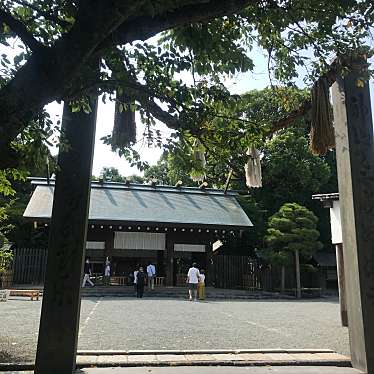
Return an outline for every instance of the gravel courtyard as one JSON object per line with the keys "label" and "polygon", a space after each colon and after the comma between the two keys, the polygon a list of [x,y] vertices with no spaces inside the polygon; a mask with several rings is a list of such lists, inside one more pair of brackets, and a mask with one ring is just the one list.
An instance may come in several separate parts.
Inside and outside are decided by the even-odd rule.
{"label": "gravel courtyard", "polygon": [[[349,354],[348,330],[340,326],[339,315],[338,299],[324,299],[301,301],[259,301],[255,300],[243,301],[218,301],[194,302],[170,299],[149,299],[113,298],[86,298],[82,300],[79,342],[79,349],[190,349],[281,348],[323,348],[332,349],[344,354]],[[1,361],[12,360],[30,361],[34,360],[41,306],[41,302],[32,302],[26,299],[12,299],[0,305],[0,351],[6,351],[11,355],[7,358],[3,355]]]}

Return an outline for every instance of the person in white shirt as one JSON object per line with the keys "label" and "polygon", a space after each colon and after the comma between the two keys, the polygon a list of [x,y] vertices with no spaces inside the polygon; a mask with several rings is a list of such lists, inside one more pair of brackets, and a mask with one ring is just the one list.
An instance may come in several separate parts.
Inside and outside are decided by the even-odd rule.
{"label": "person in white shirt", "polygon": [[199,270],[196,268],[197,264],[193,263],[191,268],[188,271],[187,277],[187,281],[189,292],[189,300],[192,301],[192,296],[194,296],[194,301],[198,300],[197,299],[197,286],[199,282],[200,274]]}
{"label": "person in white shirt", "polygon": [[152,263],[151,263],[147,266],[146,271],[147,271],[148,283],[148,289],[154,289],[154,285],[156,273],[156,269],[154,264]]}
{"label": "person in white shirt", "polygon": [[109,258],[110,257],[106,257],[104,271],[104,282],[106,285],[110,285],[111,266]]}

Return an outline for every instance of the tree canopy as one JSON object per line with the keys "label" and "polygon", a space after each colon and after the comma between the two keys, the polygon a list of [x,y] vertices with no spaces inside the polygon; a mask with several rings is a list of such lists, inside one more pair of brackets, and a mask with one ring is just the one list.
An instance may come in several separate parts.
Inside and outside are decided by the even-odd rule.
{"label": "tree canopy", "polygon": [[[125,92],[131,109],[139,111],[146,126],[146,137],[156,145],[161,143],[160,133],[154,128],[155,120],[160,120],[188,142],[193,137],[199,137],[203,143],[212,139],[212,134],[218,134],[214,139],[222,151],[229,139],[243,138],[240,143],[246,146],[255,136],[260,137],[270,129],[261,127],[242,116],[233,118],[230,113],[241,99],[231,94],[222,83],[225,77],[253,69],[252,48],[259,45],[269,57],[268,69],[273,79],[292,84],[300,67],[305,67],[309,78],[327,68],[331,57],[344,53],[363,45],[374,16],[372,1],[338,0],[323,2],[319,0],[276,1],[230,0],[175,0],[161,1],[141,0],[137,1],[115,0],[3,0],[0,6],[0,44],[2,48],[0,79],[0,170],[20,166],[20,145],[37,145],[49,139],[53,126],[43,107],[54,100],[69,102],[73,110],[88,110],[87,95],[98,89],[104,100],[116,100]],[[115,146],[124,156],[129,155],[129,146]],[[105,141],[112,143],[110,135]],[[192,79],[183,79],[186,74]]]}
{"label": "tree canopy", "polygon": [[285,265],[291,262],[291,257],[295,251],[299,251],[300,255],[305,259],[310,258],[314,252],[322,248],[322,243],[318,241],[319,233],[317,227],[318,218],[308,209],[296,203],[285,203],[279,210],[279,211],[269,218],[267,233],[265,240],[267,244],[267,249],[262,252],[265,258],[274,263]]}

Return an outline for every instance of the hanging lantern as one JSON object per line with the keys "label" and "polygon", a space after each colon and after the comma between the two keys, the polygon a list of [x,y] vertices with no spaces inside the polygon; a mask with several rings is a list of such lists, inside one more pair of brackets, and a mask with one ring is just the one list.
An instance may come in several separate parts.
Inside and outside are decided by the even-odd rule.
{"label": "hanging lantern", "polygon": [[247,187],[251,188],[255,188],[262,187],[262,177],[260,157],[260,153],[254,146],[250,146],[247,151],[248,160],[245,166],[246,183]]}

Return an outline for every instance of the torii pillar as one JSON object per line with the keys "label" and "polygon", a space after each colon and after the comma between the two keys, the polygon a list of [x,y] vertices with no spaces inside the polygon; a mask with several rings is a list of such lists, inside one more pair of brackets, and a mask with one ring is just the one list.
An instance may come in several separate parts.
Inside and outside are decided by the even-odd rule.
{"label": "torii pillar", "polygon": [[85,252],[88,212],[90,196],[90,185],[95,137],[97,105],[97,97],[90,100],[92,112],[88,114],[81,112],[72,113],[66,103],[64,107],[62,125],[62,141],[59,152],[51,222],[49,238],[47,267],[45,280],[35,368],[35,374],[49,374],[53,373],[70,374],[74,371],[75,367],[79,325],[82,275]]}
{"label": "torii pillar", "polygon": [[373,130],[369,86],[365,76],[367,72],[367,62],[363,57],[350,62],[352,69],[347,75],[338,77],[332,88],[338,176],[340,198],[346,285],[346,291],[352,367],[369,374],[374,374],[374,153]]}

